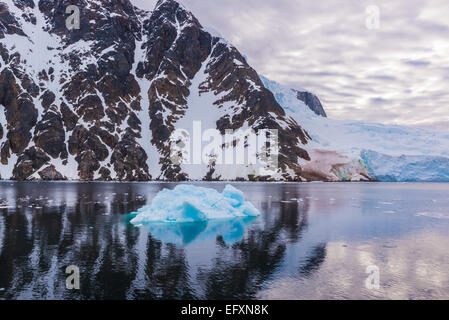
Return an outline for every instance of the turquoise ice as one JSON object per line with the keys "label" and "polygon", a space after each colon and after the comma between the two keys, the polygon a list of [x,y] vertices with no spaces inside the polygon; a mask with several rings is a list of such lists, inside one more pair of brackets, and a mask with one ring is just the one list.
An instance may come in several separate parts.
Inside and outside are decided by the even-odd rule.
{"label": "turquoise ice", "polygon": [[172,190],[165,189],[159,192],[153,200],[151,205],[143,207],[135,213],[137,215],[131,221],[132,224],[137,225],[151,223],[182,223],[203,222],[211,220],[226,220],[238,218],[253,217],[259,216],[260,212],[250,202],[246,201],[243,192],[230,185],[226,186],[222,193],[210,188],[198,187],[191,185],[178,185]]}

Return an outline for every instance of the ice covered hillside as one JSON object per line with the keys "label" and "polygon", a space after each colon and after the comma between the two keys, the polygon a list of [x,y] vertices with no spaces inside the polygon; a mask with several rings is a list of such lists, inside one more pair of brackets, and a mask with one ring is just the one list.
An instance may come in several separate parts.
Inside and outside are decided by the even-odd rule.
{"label": "ice covered hillside", "polygon": [[286,113],[295,119],[305,129],[312,139],[305,148],[311,156],[311,162],[304,161],[303,168],[308,174],[317,178],[326,178],[332,180],[362,180],[368,177],[381,181],[449,181],[449,132],[442,132],[401,126],[351,121],[341,121],[319,116],[297,97],[297,91],[283,86],[266,78],[261,77],[266,88],[272,91],[279,104],[285,109]]}

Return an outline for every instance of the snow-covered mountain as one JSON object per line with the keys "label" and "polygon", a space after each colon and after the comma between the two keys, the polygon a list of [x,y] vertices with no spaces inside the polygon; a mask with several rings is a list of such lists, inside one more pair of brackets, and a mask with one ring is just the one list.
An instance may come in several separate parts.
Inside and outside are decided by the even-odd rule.
{"label": "snow-covered mountain", "polygon": [[[223,180],[271,179],[288,181],[402,179],[397,172],[407,172],[407,177],[415,176],[410,170],[427,170],[416,177],[434,180],[447,180],[448,135],[413,129],[351,122],[344,122],[328,119],[319,99],[311,92],[286,88],[259,76],[237,49],[211,29],[204,28],[191,12],[174,0],[160,0],[152,12],[143,11],[132,5],[129,0],[1,0],[0,10],[0,174],[2,179],[87,180]],[[219,164],[213,154],[205,154],[206,161],[202,164],[186,164],[173,161],[172,153],[180,142],[172,139],[172,133],[178,129],[195,132],[194,121],[201,121],[202,129],[216,129],[223,136],[227,130],[278,130],[279,147],[278,168],[271,176],[262,176],[253,164]],[[80,8],[80,28],[69,30],[66,25],[66,7],[74,4]],[[240,146],[248,149],[248,136],[244,133],[221,145],[224,151]],[[432,163],[441,164],[437,169]]]}
{"label": "snow-covered mountain", "polygon": [[[217,129],[224,134],[226,129],[278,129],[280,142],[279,169],[274,177],[278,179],[298,180],[301,176],[300,159],[309,159],[308,153],[301,147],[309,140],[297,122],[286,115],[273,96],[263,85],[256,71],[251,68],[237,49],[225,40],[208,32],[190,12],[174,0],[159,1],[153,12],[147,12],[137,9],[127,0],[115,0],[81,1],[77,3],[81,12],[80,29],[68,30],[66,9],[74,1],[24,0],[8,0],[0,4],[0,60],[1,148],[1,176],[5,179],[25,179],[138,180],[160,179],[175,180],[198,179],[247,179],[255,170],[249,165],[217,165],[208,162],[198,165],[184,165],[172,162],[171,154],[175,142],[170,139],[172,131],[179,128],[189,130],[194,120],[201,120],[204,129]],[[227,148],[246,143],[243,136],[228,143]]]}

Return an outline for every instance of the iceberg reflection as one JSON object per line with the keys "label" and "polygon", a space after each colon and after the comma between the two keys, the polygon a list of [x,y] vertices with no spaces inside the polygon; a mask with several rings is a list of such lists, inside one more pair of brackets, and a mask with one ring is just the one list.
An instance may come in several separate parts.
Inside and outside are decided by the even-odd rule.
{"label": "iceberg reflection", "polygon": [[195,241],[209,241],[221,237],[226,244],[231,245],[238,242],[243,239],[246,228],[253,224],[257,217],[240,217],[232,219],[213,220],[198,222],[164,223],[146,223],[139,226],[141,228],[146,228],[153,237],[161,242],[179,245],[187,245]]}

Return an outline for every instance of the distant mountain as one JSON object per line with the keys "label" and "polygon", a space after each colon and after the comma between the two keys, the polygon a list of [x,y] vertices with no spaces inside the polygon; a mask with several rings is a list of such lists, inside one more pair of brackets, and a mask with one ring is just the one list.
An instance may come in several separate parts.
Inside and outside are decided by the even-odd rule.
{"label": "distant mountain", "polygon": [[[363,151],[383,152],[394,137],[371,130],[367,125],[336,122],[326,118],[326,113],[319,99],[311,92],[286,88],[258,75],[237,49],[211,29],[204,28],[191,12],[174,0],[160,0],[152,12],[143,11],[132,5],[129,0],[115,0],[77,1],[80,12],[80,28],[69,30],[66,25],[68,6],[75,2],[66,0],[3,0],[0,5],[0,174],[2,179],[29,180],[108,180],[131,181],[163,180],[274,180],[297,181],[322,180],[371,180],[378,179]],[[172,153],[184,140],[173,141],[172,134],[180,128],[194,134],[195,121],[201,121],[202,130],[216,129],[223,138],[227,130],[253,130],[258,133],[266,129],[277,130],[279,145],[278,167],[269,175],[262,175],[253,163],[225,164],[217,162],[217,154],[205,154],[201,164],[188,164],[176,161]],[[244,133],[222,144],[223,153],[240,145],[248,152],[250,137]],[[363,148],[357,137],[377,136],[375,147],[368,138]],[[447,150],[436,155],[445,161]],[[432,134],[418,133],[423,140]],[[398,143],[410,143],[415,140],[403,140]],[[434,142],[442,137],[433,135]],[[441,143],[449,141],[445,136]],[[262,157],[259,149],[256,157]]]}

